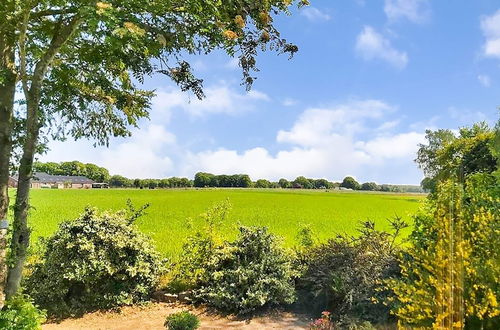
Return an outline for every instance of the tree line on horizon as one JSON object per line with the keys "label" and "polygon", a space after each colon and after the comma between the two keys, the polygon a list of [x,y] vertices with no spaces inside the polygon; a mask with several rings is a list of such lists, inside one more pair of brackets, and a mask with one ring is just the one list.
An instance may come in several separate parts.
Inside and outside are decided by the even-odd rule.
{"label": "tree line on horizon", "polygon": [[292,180],[282,178],[275,182],[264,179],[259,179],[253,182],[248,174],[216,175],[211,173],[201,172],[196,173],[193,180],[183,177],[174,177],[158,179],[133,179],[120,175],[111,175],[107,169],[91,163],[84,163],[77,161],[69,161],[67,162],[35,162],[34,167],[34,172],[43,172],[52,175],[84,176],[96,182],[108,183],[111,187],[124,188],[154,189],[159,188],[186,188],[190,187],[203,188],[271,188],[294,189],[338,189],[342,188],[355,190],[370,191],[399,192],[421,192],[425,191],[421,187],[412,185],[404,185],[378,184],[374,182],[359,183],[357,180],[350,176],[345,177],[342,182],[334,182],[323,178],[317,179],[300,176]]}

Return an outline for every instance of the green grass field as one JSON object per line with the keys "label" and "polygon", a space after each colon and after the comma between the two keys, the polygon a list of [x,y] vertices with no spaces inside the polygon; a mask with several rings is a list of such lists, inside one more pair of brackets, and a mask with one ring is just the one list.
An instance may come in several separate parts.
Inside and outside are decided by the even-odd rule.
{"label": "green grass field", "polygon": [[416,195],[345,192],[262,190],[239,190],[235,189],[205,190],[41,190],[32,190],[32,206],[30,224],[33,229],[32,242],[40,236],[47,236],[54,232],[61,221],[76,218],[88,204],[99,208],[116,210],[124,208],[129,197],[136,206],[151,203],[146,215],[137,220],[138,227],[153,238],[158,249],[167,256],[173,257],[178,254],[185,238],[191,232],[186,226],[186,218],[192,218],[194,227],[201,224],[200,214],[216,202],[229,198],[232,205],[232,209],[223,231],[228,238],[235,236],[237,224],[266,226],[274,233],[283,237],[287,246],[292,246],[301,223],[311,225],[321,241],[340,233],[355,234],[359,221],[370,219],[376,222],[378,228],[388,228],[387,218],[398,215],[410,221],[409,217],[419,206],[423,195]]}

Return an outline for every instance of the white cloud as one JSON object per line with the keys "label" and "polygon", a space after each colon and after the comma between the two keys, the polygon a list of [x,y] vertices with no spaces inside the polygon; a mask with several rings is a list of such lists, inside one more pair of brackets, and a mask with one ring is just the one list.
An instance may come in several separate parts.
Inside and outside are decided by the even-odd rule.
{"label": "white cloud", "polygon": [[478,75],[477,80],[485,87],[490,87],[491,85],[491,80],[489,76],[487,75]]}
{"label": "white cloud", "polygon": [[92,148],[91,143],[85,140],[61,142],[53,142],[50,146],[51,150],[45,155],[41,156],[41,161],[65,161],[78,160],[84,162],[94,163],[103,166],[109,170],[111,174],[120,174],[132,178],[160,178],[165,176],[173,170],[174,166],[172,159],[163,153],[165,149],[175,149],[176,143],[176,139],[174,135],[166,130],[163,126],[151,124],[141,130],[134,129],[130,138],[111,141],[109,148],[103,147]]}
{"label": "white cloud", "polygon": [[390,130],[396,127],[400,122],[400,120],[390,120],[392,121],[387,121],[378,126],[377,129],[379,131],[385,131]]}
{"label": "white cloud", "polygon": [[406,52],[397,50],[392,46],[390,41],[377,32],[375,29],[370,26],[365,26],[362,32],[358,35],[355,48],[357,54],[365,60],[370,60],[379,59],[387,62],[397,68],[402,69],[408,64],[408,57]]}
{"label": "white cloud", "polygon": [[331,19],[330,15],[327,14],[314,7],[308,6],[301,10],[301,15],[305,16],[309,21],[316,22],[327,21]]}
{"label": "white cloud", "polygon": [[480,23],[481,28],[486,39],[486,41],[483,47],[483,52],[485,56],[494,57],[500,58],[500,10],[498,10],[490,16],[485,16],[481,18]]}
{"label": "white cloud", "polygon": [[292,98],[286,98],[282,101],[282,105],[289,107],[290,106],[296,105],[298,102],[298,101]]}
{"label": "white cloud", "polygon": [[306,109],[298,118],[290,129],[278,131],[276,141],[283,146],[280,151],[273,154],[263,147],[256,147],[240,152],[223,148],[188,154],[183,167],[187,176],[199,170],[217,173],[247,173],[253,178],[266,178],[275,180],[281,177],[292,179],[300,175],[315,177],[324,177],[338,180],[351,173],[364,180],[384,180],[385,168],[397,164],[401,166],[399,178],[392,172],[392,180],[400,183],[418,181],[421,176],[413,162],[418,143],[423,142],[425,135],[414,132],[407,132],[390,135],[372,128],[374,123],[382,122],[395,108],[379,100],[366,100],[350,102],[331,107]]}
{"label": "white cloud", "polygon": [[[415,131],[391,133],[391,129],[397,125],[399,120],[392,118],[397,112],[397,108],[380,100],[353,100],[345,103],[322,107],[305,109],[289,128],[276,131],[276,152],[261,146],[252,147],[245,150],[232,150],[222,146],[211,148],[207,142],[201,151],[192,151],[184,140],[181,145],[172,133],[165,129],[164,124],[153,121],[141,130],[134,130],[132,137],[125,140],[117,139],[112,140],[109,148],[91,148],[88,141],[51,143],[51,151],[41,159],[45,161],[61,161],[77,159],[84,162],[91,162],[108,168],[112,174],[121,174],[131,178],[164,177],[178,175],[192,177],[197,171],[206,171],[218,174],[247,173],[254,179],[261,178],[276,180],[282,177],[292,179],[300,175],[311,177],[323,177],[333,180],[340,180],[347,175],[353,175],[363,181],[371,181],[399,183],[417,183],[421,178],[421,174],[413,162],[418,143],[423,141],[424,135]],[[157,116],[162,106],[167,108],[171,104],[164,100],[156,103],[152,116]],[[259,99],[266,97],[259,94],[248,96]]]}
{"label": "white cloud", "polygon": [[429,19],[430,15],[429,0],[385,0],[384,11],[390,22],[391,21],[396,21],[402,19],[407,19],[412,22],[417,23],[421,23],[425,22]]}
{"label": "white cloud", "polygon": [[270,97],[264,93],[254,89],[247,93],[241,93],[232,89],[225,85],[211,86],[204,89],[206,98],[199,100],[194,96],[190,96],[186,93],[174,88],[167,90],[162,90],[158,91],[156,96],[153,101],[153,107],[168,117],[174,109],[179,109],[184,111],[193,116],[199,117],[211,114],[223,114],[234,115],[255,109],[256,102],[263,101],[269,101]]}

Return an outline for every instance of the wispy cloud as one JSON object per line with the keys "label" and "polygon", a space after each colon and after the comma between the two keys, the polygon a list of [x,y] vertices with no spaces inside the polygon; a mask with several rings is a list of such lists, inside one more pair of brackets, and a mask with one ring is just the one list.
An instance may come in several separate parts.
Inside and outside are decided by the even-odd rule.
{"label": "wispy cloud", "polygon": [[395,21],[403,19],[406,19],[414,23],[423,23],[427,21],[430,17],[430,6],[428,0],[385,0],[384,11],[390,22],[391,21]]}
{"label": "wispy cloud", "polygon": [[487,75],[478,75],[477,80],[485,87],[490,87],[491,85],[491,80],[489,76]]}
{"label": "wispy cloud", "polygon": [[497,10],[495,13],[489,16],[483,16],[480,20],[480,25],[486,40],[483,46],[483,54],[486,56],[500,58],[500,10]]}
{"label": "wispy cloud", "polygon": [[327,21],[331,19],[331,17],[329,14],[325,13],[314,7],[309,6],[301,10],[301,15],[305,16],[308,20],[312,22],[316,22]]}
{"label": "wispy cloud", "polygon": [[386,62],[399,69],[403,69],[408,64],[408,56],[406,52],[397,50],[392,46],[391,42],[379,33],[371,26],[365,26],[357,38],[355,49],[358,55],[365,60],[373,60],[378,59]]}

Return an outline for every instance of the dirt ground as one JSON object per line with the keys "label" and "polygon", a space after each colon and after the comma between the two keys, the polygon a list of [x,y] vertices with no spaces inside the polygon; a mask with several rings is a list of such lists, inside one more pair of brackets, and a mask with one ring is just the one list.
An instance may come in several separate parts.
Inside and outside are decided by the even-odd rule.
{"label": "dirt ground", "polygon": [[189,310],[200,318],[201,322],[200,329],[295,329],[308,329],[308,325],[310,321],[306,317],[285,312],[274,312],[261,316],[255,317],[250,320],[243,320],[233,317],[226,317],[212,314],[202,309],[196,309],[191,306],[162,303],[152,303],[145,306],[124,307],[118,312],[98,312],[87,314],[80,318],[67,319],[59,323],[50,323],[43,325],[42,330],[74,330],[78,329],[95,330],[142,330],[165,329],[163,324],[167,315],[184,310]]}

